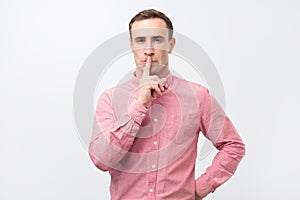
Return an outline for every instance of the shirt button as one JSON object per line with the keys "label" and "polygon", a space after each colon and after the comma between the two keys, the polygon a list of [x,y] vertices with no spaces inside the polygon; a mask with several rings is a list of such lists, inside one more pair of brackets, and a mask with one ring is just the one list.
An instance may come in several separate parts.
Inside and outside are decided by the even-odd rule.
{"label": "shirt button", "polygon": [[144,117],[145,115],[145,113],[142,113],[141,116]]}
{"label": "shirt button", "polygon": [[156,167],[156,165],[154,163],[151,167],[153,168],[151,169],[155,169]]}
{"label": "shirt button", "polygon": [[136,133],[132,133],[132,136],[136,136]]}
{"label": "shirt button", "polygon": [[159,143],[156,141],[154,141],[153,144],[156,145]]}
{"label": "shirt button", "polygon": [[135,125],[134,125],[132,129],[132,131],[137,132],[139,129],[139,127]]}
{"label": "shirt button", "polygon": [[159,120],[156,118],[154,118],[154,122],[157,122]]}
{"label": "shirt button", "polygon": [[153,193],[154,190],[151,188],[149,190],[150,193]]}

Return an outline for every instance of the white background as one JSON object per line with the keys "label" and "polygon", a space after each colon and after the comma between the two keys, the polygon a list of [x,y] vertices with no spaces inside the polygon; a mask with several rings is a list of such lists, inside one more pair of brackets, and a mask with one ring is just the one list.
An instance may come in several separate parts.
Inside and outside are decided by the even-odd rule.
{"label": "white background", "polygon": [[247,153],[235,175],[214,193],[209,195],[206,199],[220,200],[229,199],[258,200],[273,199],[299,199],[300,162],[298,158],[300,98],[298,86],[300,82],[298,77],[300,60],[299,54],[300,50],[300,2],[295,0],[215,1],[179,1],[137,0],[107,1],[91,0],[81,1],[61,0],[43,1],[0,0],[0,84],[1,92],[0,117],[1,121],[0,158],[0,200],[36,199],[48,200],[57,199],[87,200],[109,199],[109,176],[95,168],[89,158],[86,150],[81,143],[73,121],[73,91],[76,78],[81,66],[90,53],[103,42],[113,36],[127,30],[129,20],[138,12],[147,8],[156,8],[166,13],[172,20],[176,31],[185,35],[197,42],[206,51],[217,67],[224,85],[226,97],[226,111],[236,126],[247,146]]}

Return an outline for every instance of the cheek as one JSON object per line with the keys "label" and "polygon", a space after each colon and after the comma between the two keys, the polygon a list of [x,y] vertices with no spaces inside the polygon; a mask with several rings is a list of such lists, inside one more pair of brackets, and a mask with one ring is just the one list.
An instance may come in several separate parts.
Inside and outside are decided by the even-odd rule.
{"label": "cheek", "polygon": [[136,61],[139,61],[141,57],[141,52],[137,51],[135,51],[133,52],[134,58]]}
{"label": "cheek", "polygon": [[158,56],[160,61],[165,62],[168,60],[168,53],[165,51],[161,52],[160,51],[158,55],[160,56]]}

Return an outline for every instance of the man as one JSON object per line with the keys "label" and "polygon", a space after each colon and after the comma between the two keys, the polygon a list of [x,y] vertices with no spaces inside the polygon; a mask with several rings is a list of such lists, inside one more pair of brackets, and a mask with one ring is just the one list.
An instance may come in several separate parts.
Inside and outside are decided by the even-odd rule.
{"label": "man", "polygon": [[[146,200],[150,199],[163,200],[183,200],[202,199],[226,181],[232,176],[245,153],[245,146],[232,123],[216,101],[210,94],[206,88],[198,84],[189,82],[172,75],[169,69],[169,56],[175,44],[173,36],[173,27],[169,18],[162,13],[150,8],[139,13],[129,22],[130,42],[136,65],[136,69],[132,79],[103,93],[100,98],[96,109],[93,133],[89,148],[89,155],[96,166],[103,171],[109,171],[111,178],[110,192],[112,200]],[[197,151],[197,143],[200,132],[208,138],[219,151],[205,173],[195,179],[195,163]]]}

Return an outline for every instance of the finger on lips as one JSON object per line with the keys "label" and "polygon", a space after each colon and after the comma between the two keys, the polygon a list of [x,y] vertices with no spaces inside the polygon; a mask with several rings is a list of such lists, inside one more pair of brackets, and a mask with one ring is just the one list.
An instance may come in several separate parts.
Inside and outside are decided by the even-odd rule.
{"label": "finger on lips", "polygon": [[147,59],[143,73],[143,76],[149,76],[150,75],[151,61],[151,57],[149,56],[148,55]]}
{"label": "finger on lips", "polygon": [[156,75],[150,76],[150,72],[152,64],[150,55],[149,57],[148,55],[147,60],[143,72],[142,76],[144,81],[143,81],[142,85],[148,85],[148,86],[151,91],[151,96],[154,98],[156,98],[158,94],[159,95],[161,96],[163,91],[165,90],[164,86],[166,81],[166,78],[163,78],[161,79],[157,76]]}

